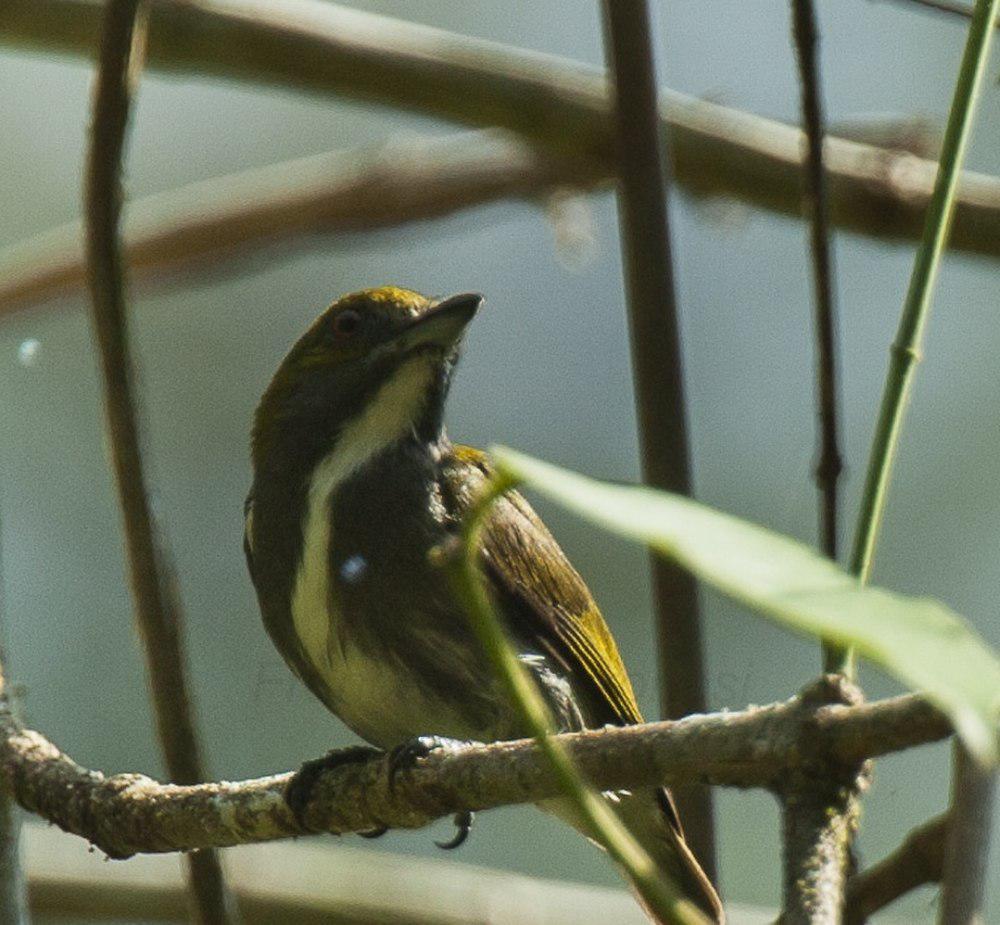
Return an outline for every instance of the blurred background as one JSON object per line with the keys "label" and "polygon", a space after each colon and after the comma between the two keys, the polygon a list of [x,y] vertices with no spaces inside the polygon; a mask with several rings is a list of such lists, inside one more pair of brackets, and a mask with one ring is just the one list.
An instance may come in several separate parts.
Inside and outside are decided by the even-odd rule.
{"label": "blurred background", "polygon": [[[527,204],[495,205],[396,231],[323,240],[306,252],[247,262],[238,275],[140,289],[133,314],[154,497],[179,565],[198,712],[213,776],[234,779],[284,770],[354,738],[293,679],[265,636],[241,553],[242,504],[249,480],[247,427],[257,398],[289,344],[332,297],[349,290],[391,282],[432,294],[482,290],[489,302],[470,335],[449,406],[452,438],[481,446],[498,441],[597,476],[636,479],[637,455],[615,202],[609,191],[573,204],[576,244],[567,246],[545,211]],[[0,320],[0,507],[4,633],[14,677],[25,685],[27,718],[80,762],[104,770],[161,774],[123,575],[118,513],[105,460],[95,356],[82,297],[50,303]],[[698,499],[810,542],[816,538],[810,274],[804,223],[726,203],[674,195],[672,216]],[[899,459],[873,580],[903,592],[937,596],[971,620],[994,646],[1000,644],[1000,413],[997,263],[954,254],[946,259]],[[128,192],[137,197],[256,165],[418,133],[443,134],[454,127],[388,110],[151,73],[142,79],[127,168]],[[78,218],[91,71],[83,60],[0,49],[0,211],[0,246]],[[905,3],[844,0],[819,5],[825,101],[830,122],[882,114],[919,114],[943,124],[966,31],[961,20],[927,14]],[[798,121],[799,93],[786,3],[775,0],[677,0],[657,6],[657,48],[663,85],[781,120]],[[843,523],[851,527],[886,363],[911,265],[913,245],[836,235],[847,474]],[[710,706],[733,709],[786,697],[818,673],[819,649],[705,594]],[[645,713],[657,715],[653,637],[645,554],[540,503],[543,514],[593,589],[620,643]],[[366,1],[351,6],[602,65],[600,4],[586,0],[518,4]],[[536,875],[612,885],[618,877],[598,853],[572,832],[528,807],[484,813],[459,859]],[[881,762],[865,807],[860,852],[865,862],[881,858],[913,826],[946,806],[949,749],[936,746]],[[778,813],[768,794],[723,791],[717,800],[723,894],[730,900],[774,906],[779,894]],[[1000,101],[993,62],[967,166],[1000,174]],[[367,850],[429,857],[442,831],[389,834]],[[935,891],[924,889],[891,912],[898,921],[933,921]],[[894,685],[866,666],[862,680],[871,697],[893,692]],[[1000,893],[994,889],[991,920],[1000,919]],[[994,882],[1000,882],[1000,852],[993,851]]]}

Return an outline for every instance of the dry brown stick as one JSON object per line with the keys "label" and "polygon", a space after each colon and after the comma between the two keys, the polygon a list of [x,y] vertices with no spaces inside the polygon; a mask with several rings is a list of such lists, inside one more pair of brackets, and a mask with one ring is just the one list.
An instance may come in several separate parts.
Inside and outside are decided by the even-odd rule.
{"label": "dry brown stick", "polygon": [[[243,0],[201,0],[197,4],[150,0],[152,27],[148,66],[162,71],[199,74],[267,86],[375,101],[468,124],[501,126],[519,132],[544,149],[560,152],[608,175],[611,167],[611,122],[604,76],[576,63],[356,11],[348,11],[319,0],[287,0],[279,5]],[[801,132],[795,127],[664,90],[662,116],[676,182],[694,193],[729,195],[788,215],[800,215]],[[825,150],[833,224],[878,236],[918,238],[937,168],[933,162],[897,151],[830,137]],[[95,0],[5,0],[0,6],[0,44],[80,55],[92,53],[101,5]],[[978,253],[1000,255],[1000,178],[965,173],[958,201],[951,247]]]}
{"label": "dry brown stick", "polygon": [[909,4],[922,7],[933,12],[947,14],[966,18],[970,19],[972,15],[972,6],[951,0],[904,0]]}
{"label": "dry brown stick", "polygon": [[[181,614],[173,576],[157,537],[147,498],[133,392],[132,367],[127,338],[123,272],[118,233],[121,204],[120,173],[131,101],[132,71],[140,54],[134,54],[142,39],[138,0],[108,0],[101,37],[92,129],[86,169],[86,239],[94,330],[100,353],[109,443],[123,520],[129,575],[137,623],[143,642],[159,736],[170,778],[179,783],[193,783],[205,777],[191,710],[181,639]],[[195,913],[200,922],[223,923],[232,919],[218,857],[212,852],[194,852],[188,859]]]}
{"label": "dry brown stick", "polygon": [[[601,178],[578,162],[566,163],[541,152],[511,134],[500,131],[476,131],[435,138],[399,138],[371,148],[330,153],[283,162],[201,182],[129,203],[122,227],[130,281],[187,280],[200,274],[216,276],[241,269],[246,259],[286,254],[291,243],[326,242],[326,236],[375,230],[443,216],[465,208],[502,199],[543,199],[558,187],[590,188]],[[0,315],[77,291],[86,281],[79,224],[73,223],[32,238],[0,254]]]}
{"label": "dry brown stick", "polygon": [[[327,237],[399,226],[502,199],[517,198],[543,202],[562,188],[588,189],[609,179],[582,162],[559,160],[504,131],[465,132],[441,138],[400,138],[372,148],[330,153],[287,161],[205,181],[130,202],[124,220],[125,251],[131,282],[184,284],[197,277],[217,278],[242,269],[245,260],[282,256],[294,247],[326,246]],[[70,223],[0,251],[0,315],[74,293],[87,284],[80,223]],[[865,133],[897,139],[914,128],[910,121],[865,125]]]}
{"label": "dry brown stick", "polygon": [[939,816],[910,832],[898,849],[874,866],[855,875],[848,881],[844,913],[844,925],[863,925],[873,915],[909,892],[923,885],[940,881],[943,869],[944,849],[948,823],[947,816]]}
{"label": "dry brown stick", "polygon": [[[671,249],[668,206],[668,176],[662,144],[647,0],[604,0],[605,40],[613,91],[621,237],[643,480],[654,487],[689,496],[692,488],[682,352]],[[707,701],[697,585],[692,575],[657,554],[649,556],[653,580],[661,715],[669,719],[706,711]],[[704,787],[684,787],[674,793],[690,846],[710,879],[717,883],[714,825],[711,791]]]}
{"label": "dry brown stick", "polygon": [[[113,857],[264,841],[316,832],[347,833],[380,828],[414,828],[452,813],[541,800],[562,792],[547,760],[531,740],[440,749],[397,778],[390,789],[387,762],[381,759],[344,763],[319,775],[301,819],[291,812],[284,797],[291,773],[242,782],[189,785],[159,784],[143,775],[125,774],[109,778],[78,766],[39,733],[21,728],[1,700],[0,705],[0,770],[5,784],[23,807],[86,839]],[[816,766],[849,767],[865,759],[947,737],[951,731],[945,716],[916,695],[904,696],[852,707],[839,704],[818,706],[810,696],[734,713],[706,714],[681,720],[568,734],[559,736],[586,777],[602,789],[697,782],[736,787],[771,787],[797,769]]]}
{"label": "dry brown stick", "polygon": [[997,779],[996,769],[981,768],[964,748],[956,742],[953,749],[952,793],[944,855],[939,923],[943,925],[985,925],[984,908],[988,878],[987,866]]}

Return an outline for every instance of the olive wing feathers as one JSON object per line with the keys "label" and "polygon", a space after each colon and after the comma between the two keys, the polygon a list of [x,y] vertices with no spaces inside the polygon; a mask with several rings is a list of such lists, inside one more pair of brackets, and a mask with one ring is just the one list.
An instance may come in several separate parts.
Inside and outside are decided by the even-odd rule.
{"label": "olive wing feathers", "polygon": [[[484,524],[481,553],[484,570],[510,631],[519,638],[535,645],[565,670],[570,678],[590,694],[586,719],[590,726],[631,724],[643,721],[631,685],[614,640],[588,588],[535,512],[521,495],[512,491],[494,505]],[[487,456],[474,449],[458,445],[445,465],[445,484],[461,517],[492,474]]]}

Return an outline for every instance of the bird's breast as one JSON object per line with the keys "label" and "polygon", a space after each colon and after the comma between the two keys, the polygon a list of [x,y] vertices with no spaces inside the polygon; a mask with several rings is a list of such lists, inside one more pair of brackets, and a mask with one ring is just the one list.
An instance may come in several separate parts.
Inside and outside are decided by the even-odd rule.
{"label": "bird's breast", "polygon": [[459,738],[481,738],[490,731],[469,710],[458,684],[452,693],[429,680],[429,673],[445,666],[476,672],[481,659],[470,647],[467,633],[457,631],[449,596],[428,592],[429,585],[440,586],[440,576],[428,576],[429,567],[412,565],[424,557],[413,556],[409,570],[401,571],[398,547],[417,543],[395,520],[389,498],[366,513],[351,511],[352,504],[337,504],[338,498],[363,496],[371,487],[344,487],[335,464],[320,465],[312,477],[302,523],[302,550],[292,587],[290,610],[295,633],[304,656],[324,687],[324,702],[354,731],[377,746],[390,747],[424,733]]}

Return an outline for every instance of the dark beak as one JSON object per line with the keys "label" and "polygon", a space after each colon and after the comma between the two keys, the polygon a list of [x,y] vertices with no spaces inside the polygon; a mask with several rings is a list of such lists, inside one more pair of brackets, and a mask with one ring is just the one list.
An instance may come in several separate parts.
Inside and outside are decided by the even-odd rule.
{"label": "dark beak", "polygon": [[404,352],[424,346],[432,346],[447,350],[456,344],[484,301],[484,297],[476,293],[465,293],[450,297],[439,302],[411,322],[393,338],[393,345]]}

